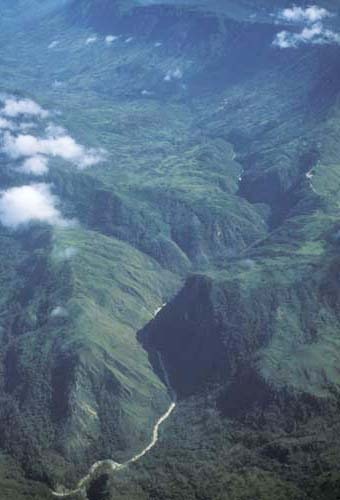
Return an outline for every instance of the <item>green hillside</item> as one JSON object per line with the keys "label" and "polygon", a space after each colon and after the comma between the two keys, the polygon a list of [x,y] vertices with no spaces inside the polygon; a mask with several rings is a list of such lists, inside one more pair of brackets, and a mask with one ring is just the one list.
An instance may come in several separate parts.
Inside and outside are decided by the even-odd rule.
{"label": "green hillside", "polygon": [[[75,500],[183,500],[338,499],[340,447],[337,416],[339,409],[339,186],[339,5],[333,0],[319,2],[322,20],[304,25],[288,23],[279,12],[291,2],[237,1],[164,1],[46,0],[4,1],[1,8],[0,205],[0,500],[51,499],[51,488],[73,488],[97,460],[127,461],[150,443],[154,425],[168,407],[172,396],[157,356],[160,352],[178,397],[177,408],[160,430],[160,441],[144,458],[120,470],[94,472]],[[288,30],[296,47],[283,49],[273,45],[278,33]],[[321,33],[301,41],[301,29],[317,28]]]}

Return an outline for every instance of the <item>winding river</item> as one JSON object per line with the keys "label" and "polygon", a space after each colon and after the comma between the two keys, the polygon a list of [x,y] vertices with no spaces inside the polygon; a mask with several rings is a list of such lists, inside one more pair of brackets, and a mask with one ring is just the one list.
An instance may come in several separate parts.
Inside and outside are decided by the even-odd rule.
{"label": "winding river", "polygon": [[[66,498],[84,492],[86,495],[85,487],[91,480],[93,476],[99,469],[104,468],[109,469],[113,472],[124,469],[130,464],[138,461],[155,447],[159,438],[159,430],[162,425],[172,414],[176,406],[176,394],[170,383],[169,376],[160,353],[158,352],[159,364],[163,373],[164,380],[172,397],[172,401],[168,409],[157,421],[154,426],[150,443],[140,452],[127,461],[122,464],[109,460],[98,461],[93,464],[87,475],[80,480],[76,488],[72,490],[64,489],[61,491],[52,491],[53,496],[59,498]],[[154,312],[154,318],[165,305],[165,304]]]}

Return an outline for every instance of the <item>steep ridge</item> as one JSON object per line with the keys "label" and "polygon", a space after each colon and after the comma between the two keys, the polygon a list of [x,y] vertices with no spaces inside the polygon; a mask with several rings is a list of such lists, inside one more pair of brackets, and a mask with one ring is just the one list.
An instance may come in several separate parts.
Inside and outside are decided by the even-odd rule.
{"label": "steep ridge", "polygon": [[[72,489],[66,489],[62,486],[58,486],[57,491],[52,491],[52,496],[59,498],[68,498],[80,495],[86,495],[87,486],[95,481],[96,476],[100,476],[101,471],[109,470],[112,473],[116,473],[125,469],[131,464],[136,463],[145,456],[157,445],[159,438],[159,432],[161,427],[171,416],[176,407],[176,403],[177,397],[175,392],[171,385],[170,380],[161,355],[157,352],[158,365],[167,388],[172,400],[168,409],[162,416],[157,419],[152,431],[152,438],[149,444],[140,452],[135,455],[130,459],[123,463],[118,463],[112,460],[108,459],[95,462],[91,467],[89,473],[78,482],[76,488]],[[155,311],[154,316],[155,318],[162,307],[160,307]]]}
{"label": "steep ridge", "polygon": [[[259,498],[270,498],[276,492],[285,499],[336,498],[339,490],[337,460],[340,450],[338,417],[339,401],[339,286],[337,280],[339,268],[337,233],[338,223],[332,218],[312,216],[309,229],[315,239],[298,241],[302,221],[295,220],[285,235],[283,230],[276,236],[248,254],[224,273],[192,276],[184,288],[142,335],[147,348],[160,350],[165,358],[182,405],[182,411],[165,446],[170,454],[174,470],[166,486],[157,488],[160,496],[177,482],[175,478],[191,459],[205,471],[214,470],[217,474],[209,480],[206,474],[194,474],[195,482],[189,493],[194,496],[203,491],[210,495],[217,480],[216,498],[223,498],[224,487],[231,498],[247,498],[252,489],[259,492]],[[183,425],[191,428],[190,435],[184,433],[179,444],[176,437]],[[165,459],[164,454],[149,465],[149,473]],[[205,454],[204,466],[196,457],[202,447]],[[190,443],[204,435],[204,444],[199,442],[191,448]],[[117,492],[115,483],[111,492]],[[154,486],[161,480],[157,477]]]}

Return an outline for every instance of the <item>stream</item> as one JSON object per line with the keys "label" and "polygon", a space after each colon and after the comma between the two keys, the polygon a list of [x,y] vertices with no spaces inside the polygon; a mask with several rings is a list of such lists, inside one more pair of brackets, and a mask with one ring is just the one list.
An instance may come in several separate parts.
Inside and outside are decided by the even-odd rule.
{"label": "stream", "polygon": [[[113,472],[115,472],[126,468],[130,464],[138,461],[152,450],[156,445],[159,439],[159,430],[163,423],[166,422],[173,412],[176,406],[176,395],[170,383],[169,376],[159,351],[158,354],[159,364],[163,373],[164,380],[172,397],[172,402],[167,410],[157,421],[154,426],[150,443],[139,453],[135,455],[129,460],[121,464],[111,460],[104,460],[95,462],[91,467],[87,475],[80,480],[76,488],[72,490],[65,489],[60,492],[56,491],[52,491],[53,496],[57,498],[66,498],[79,493],[82,493],[85,487],[91,480],[94,474],[102,467],[108,467]],[[154,318],[165,305],[165,304],[154,312]]]}

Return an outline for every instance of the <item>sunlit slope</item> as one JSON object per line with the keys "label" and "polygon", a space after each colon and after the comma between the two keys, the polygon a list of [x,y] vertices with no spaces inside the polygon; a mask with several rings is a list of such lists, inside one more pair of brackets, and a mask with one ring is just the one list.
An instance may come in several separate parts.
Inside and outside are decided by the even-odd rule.
{"label": "sunlit slope", "polygon": [[[65,469],[69,478],[75,479],[96,458],[114,458],[118,461],[129,456],[147,441],[155,420],[168,401],[165,388],[152,370],[146,355],[137,343],[135,331],[152,317],[154,311],[173,290],[176,280],[156,263],[119,241],[77,229],[55,234],[50,242],[50,251],[46,252],[44,238],[50,238],[46,230],[23,235],[20,244],[13,242],[18,258],[13,262],[15,253],[11,251],[11,268],[5,267],[2,281],[11,279],[8,299],[3,295],[2,332],[2,370],[3,374],[1,415],[2,435],[1,442],[4,450],[11,453],[40,478],[46,474],[65,482]],[[20,278],[15,289],[11,275],[20,268]],[[8,416],[13,424],[8,429]]]}

